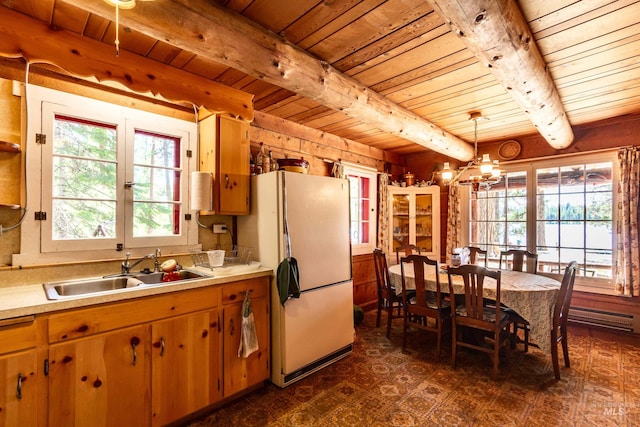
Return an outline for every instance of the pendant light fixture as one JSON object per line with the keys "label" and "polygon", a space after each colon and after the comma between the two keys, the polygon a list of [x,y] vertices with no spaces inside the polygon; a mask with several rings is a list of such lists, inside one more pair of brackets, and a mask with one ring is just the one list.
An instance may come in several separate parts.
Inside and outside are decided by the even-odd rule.
{"label": "pendant light fixture", "polygon": [[[488,190],[491,186],[500,182],[502,177],[502,171],[500,170],[498,160],[491,161],[489,154],[485,153],[480,157],[478,156],[477,135],[478,120],[483,119],[482,113],[475,111],[470,113],[469,120],[474,120],[474,158],[464,167],[458,171],[451,169],[449,162],[445,162],[441,173],[441,177],[444,184],[449,186],[454,185],[468,185],[472,186],[473,191],[476,192],[482,187]],[[461,176],[467,172],[466,177]],[[480,174],[474,173],[474,171]]]}

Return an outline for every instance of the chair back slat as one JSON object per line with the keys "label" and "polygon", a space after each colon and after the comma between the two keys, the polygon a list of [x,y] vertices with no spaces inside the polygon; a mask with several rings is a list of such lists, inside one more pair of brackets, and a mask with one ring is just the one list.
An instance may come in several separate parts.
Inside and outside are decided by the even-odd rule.
{"label": "chair back slat", "polygon": [[388,266],[385,253],[380,249],[375,248],[373,253],[374,257],[374,262],[377,285],[378,290],[379,294],[384,295],[391,290],[391,285],[389,273]]}
{"label": "chair back slat", "polygon": [[[470,264],[461,266],[457,268],[448,267],[449,292],[453,295],[454,289],[453,284],[454,278],[452,277],[457,275],[462,277],[464,283],[465,293],[465,303],[466,317],[482,322],[486,322],[484,307],[484,286],[485,278],[493,278],[496,282],[496,294],[495,298],[496,304],[496,323],[500,322],[500,315],[499,311],[500,303],[500,289],[501,271],[493,271],[481,266],[473,265]],[[455,316],[455,306],[452,312]]]}
{"label": "chair back slat", "polygon": [[512,249],[500,252],[499,269],[503,269],[503,260],[504,262],[504,268],[522,272],[524,267],[526,266],[526,272],[533,273],[535,274],[537,271],[538,255],[526,250],[521,250]]}
{"label": "chair back slat", "polygon": [[560,327],[564,323],[566,323],[571,300],[576,273],[578,265],[576,261],[572,261],[566,266],[560,289],[554,310],[553,323],[554,321],[554,328]]}
{"label": "chair back slat", "polygon": [[[400,259],[403,292],[403,296],[407,295],[405,272],[406,265],[410,264],[413,266],[415,287],[416,299],[415,305],[426,307],[426,303],[428,294],[434,296],[438,308],[442,308],[442,294],[440,278],[438,273],[439,267],[438,261],[429,259],[427,256],[419,255],[410,255]],[[429,268],[433,269],[433,273],[428,276],[433,276],[436,284],[436,288],[435,292],[427,290],[425,278],[425,271]]]}
{"label": "chair back slat", "polygon": [[422,250],[422,248],[412,244],[404,244],[395,248],[396,258],[396,263],[400,263],[400,253],[402,252],[406,256],[408,256],[414,254],[414,253],[421,254]]}
{"label": "chair back slat", "polygon": [[478,247],[470,246],[468,246],[469,252],[469,260],[470,264],[475,264],[478,260],[481,256],[484,260],[484,264],[483,262],[484,267],[487,267],[488,257],[487,253],[488,254],[487,250],[484,250]]}

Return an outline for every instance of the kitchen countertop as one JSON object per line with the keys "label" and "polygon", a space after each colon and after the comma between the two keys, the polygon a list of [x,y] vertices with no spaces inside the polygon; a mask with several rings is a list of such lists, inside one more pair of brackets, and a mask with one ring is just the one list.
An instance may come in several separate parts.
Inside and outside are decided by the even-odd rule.
{"label": "kitchen countertop", "polygon": [[220,269],[213,272],[200,268],[186,268],[202,274],[214,274],[210,277],[147,285],[131,288],[120,289],[111,291],[105,294],[68,297],[57,300],[50,300],[46,297],[42,283],[0,288],[0,320],[45,313],[62,310],[86,307],[92,305],[115,302],[197,288],[228,283],[230,282],[272,275],[274,271],[262,267],[241,269],[236,267],[225,269]]}

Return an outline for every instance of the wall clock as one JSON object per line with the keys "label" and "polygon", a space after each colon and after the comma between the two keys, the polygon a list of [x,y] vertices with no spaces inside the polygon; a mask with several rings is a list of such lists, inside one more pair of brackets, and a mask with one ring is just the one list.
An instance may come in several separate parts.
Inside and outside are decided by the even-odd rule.
{"label": "wall clock", "polygon": [[521,150],[521,146],[519,142],[515,140],[508,140],[501,144],[499,148],[498,153],[499,157],[503,160],[511,160],[518,156]]}

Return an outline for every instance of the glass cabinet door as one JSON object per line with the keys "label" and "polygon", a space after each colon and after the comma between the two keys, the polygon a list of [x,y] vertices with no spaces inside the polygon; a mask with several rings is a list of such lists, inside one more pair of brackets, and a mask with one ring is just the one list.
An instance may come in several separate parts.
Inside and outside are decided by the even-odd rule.
{"label": "glass cabinet door", "polygon": [[391,207],[392,211],[392,252],[394,252],[400,246],[411,243],[409,239],[410,223],[410,202],[408,194],[396,194],[392,196],[392,203]]}
{"label": "glass cabinet door", "polygon": [[433,207],[433,196],[430,194],[416,194],[415,213],[415,244],[420,248],[425,248],[427,252],[434,252],[432,239],[433,229],[432,213]]}
{"label": "glass cabinet door", "polygon": [[436,185],[425,187],[412,186],[408,187],[389,186],[389,233],[387,242],[388,260],[395,263],[399,257],[394,254],[405,256],[404,250],[396,251],[401,247],[407,245],[416,245],[422,254],[440,260],[440,216],[439,212],[440,194],[440,188]]}

